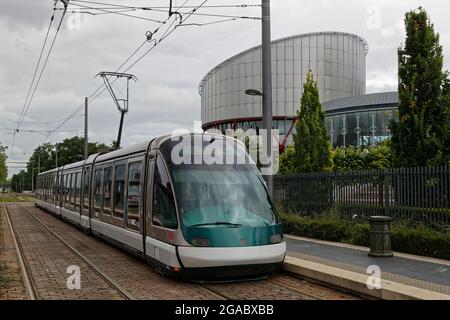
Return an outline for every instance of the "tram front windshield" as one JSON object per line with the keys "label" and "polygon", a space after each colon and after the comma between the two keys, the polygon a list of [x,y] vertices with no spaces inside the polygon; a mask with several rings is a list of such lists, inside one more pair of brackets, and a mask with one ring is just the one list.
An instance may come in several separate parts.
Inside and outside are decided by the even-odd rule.
{"label": "tram front windshield", "polygon": [[185,226],[218,227],[255,227],[272,225],[276,223],[273,209],[261,177],[257,171],[256,167],[252,168],[244,166],[243,170],[218,166],[195,165],[173,170],[173,178],[182,221]]}

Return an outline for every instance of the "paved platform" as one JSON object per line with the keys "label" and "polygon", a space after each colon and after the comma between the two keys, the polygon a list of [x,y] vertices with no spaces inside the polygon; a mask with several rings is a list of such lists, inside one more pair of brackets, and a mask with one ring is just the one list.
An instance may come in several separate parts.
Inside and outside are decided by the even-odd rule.
{"label": "paved platform", "polygon": [[[312,269],[324,268],[324,279],[316,279],[330,282],[330,276],[340,277],[344,274],[349,277],[362,282],[359,286],[364,287],[361,293],[381,298],[381,292],[377,293],[367,289],[366,281],[368,276],[367,268],[374,265],[379,267],[381,271],[381,278],[386,286],[397,286],[400,291],[395,297],[401,299],[413,298],[450,299],[450,261],[436,259],[399,253],[395,252],[393,258],[374,258],[368,256],[369,248],[343,244],[302,238],[286,235],[288,254],[288,264],[292,263],[301,265],[301,272],[308,273],[302,276],[320,277],[320,272]],[[339,286],[343,280],[337,278],[333,281]],[[309,261],[309,265],[303,264]],[[349,285],[349,289],[355,288]]]}

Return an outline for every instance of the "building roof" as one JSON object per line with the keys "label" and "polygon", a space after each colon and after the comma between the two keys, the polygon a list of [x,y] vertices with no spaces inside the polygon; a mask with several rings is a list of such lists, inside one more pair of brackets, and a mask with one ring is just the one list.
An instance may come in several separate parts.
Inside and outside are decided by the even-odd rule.
{"label": "building roof", "polygon": [[326,112],[334,112],[357,108],[360,109],[366,107],[380,106],[378,107],[396,105],[399,103],[398,92],[394,91],[395,92],[385,92],[370,94],[355,96],[347,97],[329,101],[322,104],[323,110]]}

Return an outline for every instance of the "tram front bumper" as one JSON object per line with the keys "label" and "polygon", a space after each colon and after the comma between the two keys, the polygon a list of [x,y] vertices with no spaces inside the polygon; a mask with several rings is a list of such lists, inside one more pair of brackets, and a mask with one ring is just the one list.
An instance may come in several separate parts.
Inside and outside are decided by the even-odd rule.
{"label": "tram front bumper", "polygon": [[286,242],[263,246],[218,248],[216,247],[178,247],[178,254],[185,273],[188,278],[195,279],[223,279],[254,278],[268,275],[277,271],[284,260],[286,252]]}

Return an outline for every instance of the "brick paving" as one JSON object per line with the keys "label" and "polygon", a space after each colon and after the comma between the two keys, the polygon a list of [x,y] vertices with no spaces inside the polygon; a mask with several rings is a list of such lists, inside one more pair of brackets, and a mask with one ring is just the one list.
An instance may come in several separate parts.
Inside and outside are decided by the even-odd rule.
{"label": "brick paving", "polygon": [[[38,299],[50,300],[69,299],[123,299],[123,296],[94,271],[77,255],[41,225],[31,216],[25,212],[16,204],[8,205],[10,217],[17,236],[17,240],[22,246],[25,263],[30,273],[35,290]],[[71,275],[67,273],[68,266],[76,266],[80,267],[81,275],[81,290],[70,290],[67,286],[67,278]]]}
{"label": "brick paving", "polygon": [[306,281],[282,274],[272,276],[270,279],[251,282],[210,284],[204,286],[231,299],[242,300],[348,300],[357,298],[323,286],[310,283]]}
{"label": "brick paving", "polygon": [[[138,299],[201,300],[212,300],[224,298],[241,300],[250,299],[261,299],[270,300],[279,299],[294,300],[317,299],[355,299],[355,297],[331,289],[282,274],[274,276],[266,280],[236,283],[198,285],[180,281],[163,276],[156,272],[141,260],[94,237],[88,236],[73,226],[39,209],[35,208],[30,204],[26,204],[27,208],[33,212],[41,221],[59,235],[63,236],[66,241],[85,256],[100,269],[134,297]],[[44,235],[34,235],[38,238]]]}
{"label": "brick paving", "polygon": [[23,300],[27,299],[27,293],[23,281],[21,271],[16,253],[14,242],[3,205],[0,203],[0,300]]}

